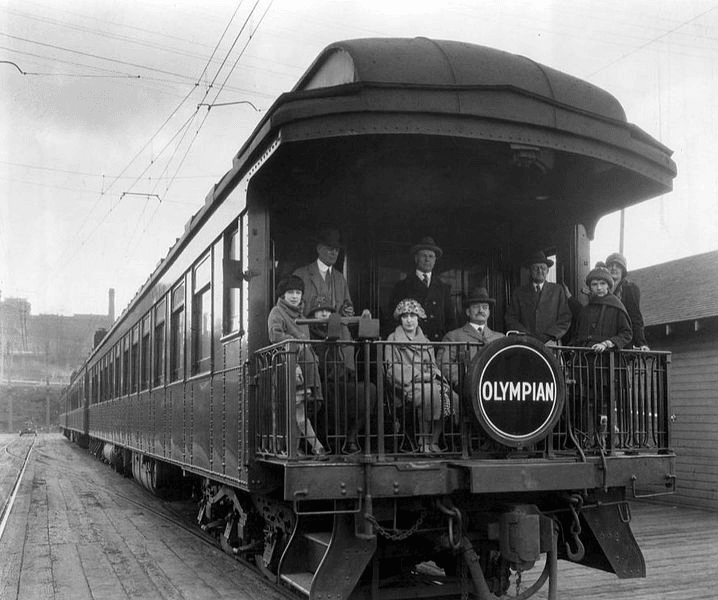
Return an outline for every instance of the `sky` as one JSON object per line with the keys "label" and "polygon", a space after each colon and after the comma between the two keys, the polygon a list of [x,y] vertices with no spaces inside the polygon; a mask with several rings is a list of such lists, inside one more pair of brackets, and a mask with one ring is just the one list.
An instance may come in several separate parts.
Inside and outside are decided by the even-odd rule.
{"label": "sky", "polygon": [[[116,289],[116,315],[126,306],[183,230],[212,187],[231,166],[231,159],[277,96],[291,88],[322,49],[333,41],[361,37],[427,37],[476,43],[518,54],[596,84],[619,98],[629,120],[672,149],[679,171],[671,193],[626,209],[624,248],[630,270],[718,249],[718,114],[718,0],[503,0],[255,0],[198,2],[194,0],[0,0],[0,298],[21,297],[30,300],[33,314],[106,314],[108,288]],[[619,214],[600,220],[590,249],[593,263],[619,248]]]}

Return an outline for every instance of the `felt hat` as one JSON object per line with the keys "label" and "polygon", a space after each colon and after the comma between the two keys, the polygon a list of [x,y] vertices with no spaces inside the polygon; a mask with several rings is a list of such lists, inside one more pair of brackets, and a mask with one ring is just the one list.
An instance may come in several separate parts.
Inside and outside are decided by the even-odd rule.
{"label": "felt hat", "polygon": [[426,237],[421,238],[420,242],[414,245],[410,249],[410,254],[415,255],[418,251],[423,250],[430,250],[435,252],[437,258],[440,258],[442,256],[443,252],[441,248],[437,246],[433,238],[429,236],[424,236]]}
{"label": "felt hat", "polygon": [[393,315],[396,320],[400,319],[402,315],[408,313],[417,315],[420,319],[426,319],[426,314],[421,304],[416,300],[412,298],[405,298],[398,303],[394,311]]}
{"label": "felt hat", "polygon": [[614,284],[613,279],[609,271],[601,264],[603,263],[598,263],[596,267],[591,270],[586,277],[585,282],[590,288],[590,282],[593,280],[603,280],[608,283],[609,291],[613,289]]}
{"label": "felt hat", "polygon": [[322,295],[318,295],[312,299],[309,309],[308,314],[309,317],[312,317],[315,312],[321,310],[327,310],[335,313],[335,309],[332,304],[328,298]]}
{"label": "felt hat", "polygon": [[464,309],[469,308],[470,305],[476,303],[482,303],[495,304],[496,300],[490,297],[489,296],[487,289],[483,287],[480,287],[475,289],[467,295],[463,302]]}
{"label": "felt hat", "polygon": [[529,267],[534,264],[540,263],[544,263],[550,268],[555,263],[550,259],[548,259],[543,251],[538,251],[533,254],[526,259],[523,263],[524,266]]}
{"label": "felt hat", "polygon": [[605,263],[608,267],[611,263],[615,263],[621,266],[625,275],[627,271],[627,261],[624,255],[620,253],[616,252],[611,254],[606,258]]}
{"label": "felt hat", "polygon": [[277,297],[280,297],[284,295],[284,293],[290,290],[300,290],[303,294],[305,287],[304,282],[299,276],[295,275],[291,275],[284,278],[278,283],[276,291]]}
{"label": "felt hat", "polygon": [[342,241],[340,232],[334,228],[322,228],[317,234],[315,238],[315,243],[339,249],[344,248],[344,245]]}

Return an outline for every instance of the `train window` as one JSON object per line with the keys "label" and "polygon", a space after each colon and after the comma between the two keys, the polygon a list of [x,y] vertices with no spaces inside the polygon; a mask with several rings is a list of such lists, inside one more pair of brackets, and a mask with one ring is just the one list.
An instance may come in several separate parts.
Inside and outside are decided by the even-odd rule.
{"label": "train window", "polygon": [[154,375],[153,386],[161,386],[164,382],[165,350],[165,318],[166,302],[163,298],[158,304],[155,310],[154,350],[154,363],[153,368]]}
{"label": "train window", "polygon": [[124,337],[122,344],[122,384],[122,395],[127,395],[129,392],[130,368],[129,345],[129,334]]}
{"label": "train window", "polygon": [[130,392],[133,393],[137,392],[138,388],[139,362],[139,327],[135,326],[132,330],[131,335],[130,364]]}
{"label": "train window", "polygon": [[150,371],[151,359],[150,348],[151,322],[151,316],[149,313],[142,319],[141,340],[141,344],[140,348],[141,352],[140,383],[140,389],[143,390],[148,389],[150,381]]}
{"label": "train window", "polygon": [[184,308],[184,299],[185,297],[184,284],[182,283],[175,288],[172,293],[171,306],[170,331],[170,381],[176,381],[182,377],[183,357]]}
{"label": "train window", "polygon": [[92,366],[92,373],[90,395],[90,401],[92,404],[96,404],[98,400],[98,395],[99,393],[98,388],[97,365]]}
{"label": "train window", "polygon": [[102,357],[100,365],[100,401],[105,401],[107,397],[107,357]]}
{"label": "train window", "polygon": [[108,399],[114,398],[114,390],[115,372],[114,351],[112,348],[108,354],[108,362],[109,366],[108,375]]}
{"label": "train window", "polygon": [[121,367],[121,342],[116,345],[114,350],[115,358],[115,373],[114,394],[116,398],[122,394],[121,383],[121,376],[122,372]]}
{"label": "train window", "polygon": [[238,227],[226,234],[225,241],[224,280],[225,291],[224,304],[224,334],[239,331],[240,327],[241,300],[242,270],[241,253],[240,255],[241,242],[240,228]]}
{"label": "train window", "polygon": [[211,365],[211,343],[212,339],[211,330],[212,321],[211,312],[212,305],[211,298],[211,264],[210,258],[208,254],[193,271],[192,322],[191,326],[192,336],[192,374],[209,370]]}

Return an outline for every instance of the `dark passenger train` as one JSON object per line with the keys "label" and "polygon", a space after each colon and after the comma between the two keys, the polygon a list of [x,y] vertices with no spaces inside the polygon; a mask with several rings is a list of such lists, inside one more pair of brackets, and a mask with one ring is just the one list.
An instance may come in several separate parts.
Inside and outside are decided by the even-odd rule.
{"label": "dark passenger train", "polygon": [[[621,105],[605,91],[525,58],[472,44],[421,39],[354,39],[326,47],[292,91],[278,98],[168,254],[76,374],[66,394],[65,433],[156,491],[188,477],[201,492],[200,522],[232,554],[250,558],[266,574],[310,598],[490,597],[511,594],[526,599],[548,580],[548,598],[557,598],[557,560],[566,559],[626,577],[645,577],[645,564],[629,525],[631,499],[674,491],[674,454],[670,447],[668,353],[624,351],[596,355],[586,348],[547,347],[522,334],[489,344],[471,363],[458,359],[461,399],[443,421],[439,454],[417,452],[415,413],[387,378],[387,343],[379,340],[377,321],[391,322],[390,295],[396,280],[414,269],[407,249],[422,236],[432,235],[445,250],[436,271],[449,287],[456,314],[461,314],[461,295],[481,285],[497,300],[491,321],[499,332],[513,288],[527,279],[522,259],[539,248],[556,260],[554,280],[567,284],[577,297],[590,268],[588,244],[600,216],[669,191],[676,172],[670,150],[627,121]],[[340,228],[346,241],[340,260],[357,312],[368,308],[374,318],[348,318],[355,342],[330,339],[324,343],[354,348],[357,369],[348,376],[371,385],[348,386],[364,399],[331,394],[305,406],[330,456],[321,462],[303,453],[294,416],[298,341],[269,345],[267,323],[278,279],[316,258],[311,240],[322,225]],[[357,453],[346,453],[346,427],[353,410],[364,423]]]}

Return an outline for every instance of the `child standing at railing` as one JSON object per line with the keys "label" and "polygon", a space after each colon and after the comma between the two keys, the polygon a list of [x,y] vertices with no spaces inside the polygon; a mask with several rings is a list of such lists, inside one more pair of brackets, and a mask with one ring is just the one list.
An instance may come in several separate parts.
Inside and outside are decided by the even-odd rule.
{"label": "child standing at railing", "polygon": [[[296,420],[301,437],[306,440],[315,456],[323,457],[329,454],[317,437],[311,421],[306,413],[308,400],[318,401],[322,399],[317,357],[308,343],[299,344],[297,352],[296,387]],[[268,318],[268,331],[271,344],[293,339],[310,340],[308,325],[297,325],[296,320],[302,317],[302,298],[304,290],[304,282],[300,277],[292,275],[281,280],[277,287],[277,303],[270,312]]]}

